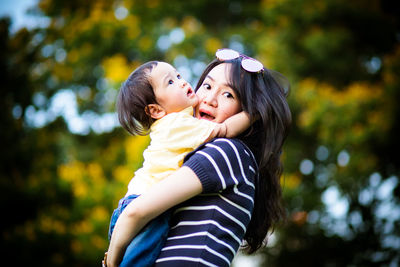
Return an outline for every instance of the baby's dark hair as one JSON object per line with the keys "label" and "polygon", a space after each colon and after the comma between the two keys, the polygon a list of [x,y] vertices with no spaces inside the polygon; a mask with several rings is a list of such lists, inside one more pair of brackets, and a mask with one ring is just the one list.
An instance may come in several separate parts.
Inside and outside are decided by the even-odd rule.
{"label": "baby's dark hair", "polygon": [[123,128],[133,135],[147,135],[152,124],[156,120],[147,114],[146,109],[149,104],[155,104],[157,103],[152,84],[149,78],[149,74],[158,63],[157,61],[150,61],[140,66],[132,72],[125,82],[122,85],[119,92],[116,105],[119,121]]}

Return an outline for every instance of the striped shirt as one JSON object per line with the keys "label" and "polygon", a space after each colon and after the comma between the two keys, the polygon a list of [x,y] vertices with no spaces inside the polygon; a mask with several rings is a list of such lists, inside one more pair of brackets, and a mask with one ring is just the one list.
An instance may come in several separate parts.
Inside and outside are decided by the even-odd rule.
{"label": "striped shirt", "polygon": [[254,203],[255,186],[254,182],[258,168],[251,151],[240,140],[219,138],[201,146],[186,157],[183,165],[191,168],[200,180],[203,188],[203,193],[183,203],[176,208],[171,220],[171,226],[166,243],[156,262],[156,266],[229,266],[242,242],[247,226],[250,221]]}

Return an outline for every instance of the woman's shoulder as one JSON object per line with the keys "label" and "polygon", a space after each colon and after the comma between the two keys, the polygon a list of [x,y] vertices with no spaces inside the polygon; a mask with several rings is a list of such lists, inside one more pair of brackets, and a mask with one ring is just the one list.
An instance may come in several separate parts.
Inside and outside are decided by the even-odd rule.
{"label": "woman's shoulder", "polygon": [[216,138],[200,146],[195,150],[186,156],[185,160],[189,159],[193,155],[197,153],[207,154],[208,156],[213,158],[217,158],[221,157],[225,159],[240,158],[247,158],[251,161],[255,163],[256,162],[253,154],[251,151],[241,140],[233,138],[234,139],[222,138]]}
{"label": "woman's shoulder", "polygon": [[226,138],[214,138],[214,139],[207,143],[205,143],[205,147],[214,146],[222,148],[220,149],[225,149],[230,150],[232,149],[236,151],[244,151],[249,152],[251,153],[250,149],[240,140],[235,138],[230,139]]}
{"label": "woman's shoulder", "polygon": [[249,187],[250,192],[254,186],[254,180],[258,169],[257,164],[251,152],[244,143],[237,139],[217,138],[209,142],[204,144],[185,157],[183,166],[189,167],[197,176],[201,182],[203,187],[203,192],[217,192],[220,190],[225,190],[226,188],[239,185]]}
{"label": "woman's shoulder", "polygon": [[231,138],[216,138],[205,144],[206,148],[207,146],[208,145],[212,145],[220,147],[222,149],[228,149],[228,150],[232,149],[235,151],[240,151],[248,154],[252,154],[252,153],[248,146],[243,142],[239,139],[235,138],[229,139]]}

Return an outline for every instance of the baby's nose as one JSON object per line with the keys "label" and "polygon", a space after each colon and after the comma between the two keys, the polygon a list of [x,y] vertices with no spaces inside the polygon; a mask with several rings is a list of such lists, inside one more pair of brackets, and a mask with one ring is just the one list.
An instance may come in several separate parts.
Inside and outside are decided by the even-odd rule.
{"label": "baby's nose", "polygon": [[187,84],[187,82],[186,81],[182,79],[182,80],[181,84],[182,88],[186,86]]}

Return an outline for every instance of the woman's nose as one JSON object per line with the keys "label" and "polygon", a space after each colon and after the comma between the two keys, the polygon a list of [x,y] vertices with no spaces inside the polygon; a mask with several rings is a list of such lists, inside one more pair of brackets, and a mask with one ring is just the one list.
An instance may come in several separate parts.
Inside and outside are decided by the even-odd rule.
{"label": "woman's nose", "polygon": [[217,106],[217,102],[216,95],[214,93],[210,92],[209,92],[204,96],[203,101],[203,103],[207,104],[211,106],[215,107]]}

